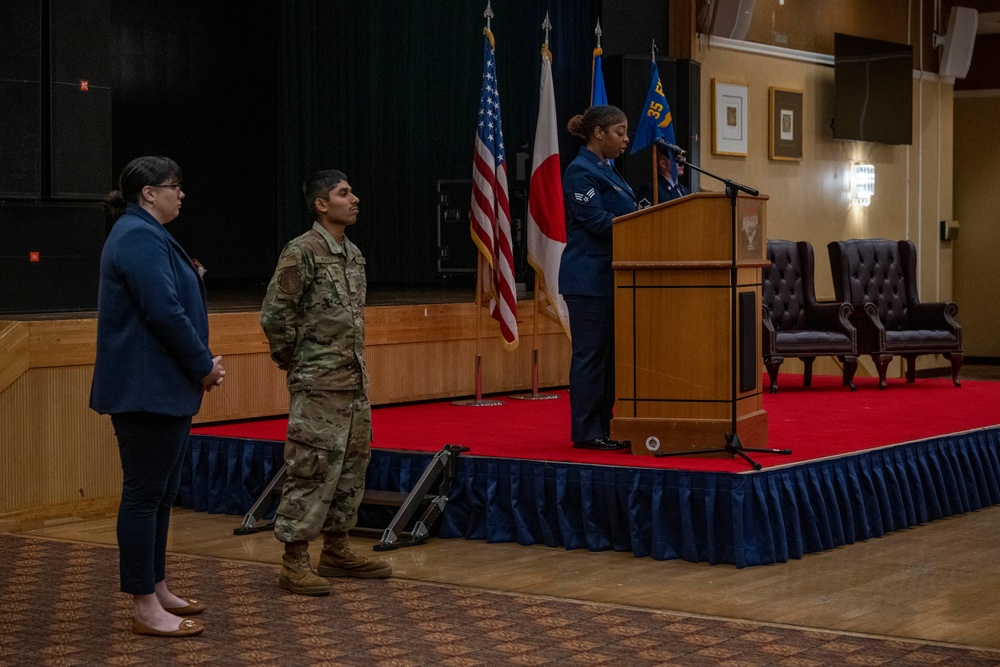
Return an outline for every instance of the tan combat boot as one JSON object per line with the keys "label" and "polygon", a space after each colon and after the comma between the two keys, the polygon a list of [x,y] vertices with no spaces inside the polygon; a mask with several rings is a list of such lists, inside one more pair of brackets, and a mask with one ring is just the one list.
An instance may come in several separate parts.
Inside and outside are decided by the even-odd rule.
{"label": "tan combat boot", "polygon": [[350,545],[347,532],[324,534],[324,546],[317,571],[323,577],[388,578],[392,573],[391,565],[380,560],[368,559],[354,552]]}
{"label": "tan combat boot", "polygon": [[297,594],[317,596],[329,595],[331,591],[331,585],[329,581],[314,573],[310,565],[308,550],[308,542],[300,541],[296,542],[285,543],[285,552],[282,559],[282,566],[278,583],[279,587]]}

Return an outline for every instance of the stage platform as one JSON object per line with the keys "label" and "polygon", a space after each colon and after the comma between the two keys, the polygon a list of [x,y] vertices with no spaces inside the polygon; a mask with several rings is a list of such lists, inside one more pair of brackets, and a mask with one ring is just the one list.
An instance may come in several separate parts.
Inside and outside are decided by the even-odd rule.
{"label": "stage platform", "polygon": [[[376,453],[369,474],[370,489],[405,490],[412,486],[434,452],[447,442],[471,447],[460,459],[460,476],[439,533],[444,536],[592,549],[618,549],[644,556],[747,565],[778,562],[997,502],[997,398],[970,381],[957,390],[944,380],[921,379],[912,387],[893,379],[887,391],[876,391],[870,378],[857,378],[860,390],[853,395],[834,381],[804,391],[795,377],[782,378],[780,394],[764,397],[772,446],[792,448],[792,457],[759,457],[766,469],[752,474],[741,460],[675,458],[667,462],[620,453],[582,452],[570,447],[566,399],[520,408],[525,414],[474,408],[452,408],[446,400],[473,393],[477,322],[481,321],[485,394],[525,390],[531,383],[532,342],[540,346],[539,379],[542,388],[567,384],[570,344],[558,325],[539,317],[536,341],[531,302],[519,302],[520,347],[512,353],[502,348],[491,320],[475,309],[470,290],[385,291],[367,310],[366,348],[375,412]],[[95,349],[96,322],[91,313],[61,313],[0,320],[0,431],[7,446],[0,457],[0,516],[63,516],[109,505],[120,495],[120,466],[111,421],[87,408]],[[287,414],[285,377],[272,362],[259,325],[258,294],[217,295],[210,312],[211,348],[223,356],[229,373],[224,389],[207,395],[195,422],[203,424]],[[281,463],[281,443],[253,437],[197,436],[183,496],[190,507],[243,515]],[[461,430],[456,410],[470,421]],[[797,422],[803,431],[781,433]],[[848,449],[822,449],[836,441]]]}
{"label": "stage platform", "polygon": [[[880,392],[874,378],[858,378],[858,392],[850,392],[833,377],[816,377],[812,388],[801,388],[801,377],[781,376],[781,391],[763,399],[769,418],[769,447],[792,449],[792,456],[754,455],[765,468],[757,473],[740,459],[697,457],[664,458],[573,449],[568,439],[568,398],[563,390],[557,400],[525,402],[509,400],[499,408],[463,408],[446,401],[379,407],[373,413],[374,444],[367,485],[375,490],[409,491],[431,458],[444,444],[467,445],[439,532],[442,537],[632,552],[638,557],[732,564],[741,567],[779,562],[1000,503],[1000,383],[967,381],[957,389],[946,379],[922,379],[912,385],[896,379]],[[196,427],[181,492],[183,506],[199,510],[243,515],[280,467],[284,419]]]}

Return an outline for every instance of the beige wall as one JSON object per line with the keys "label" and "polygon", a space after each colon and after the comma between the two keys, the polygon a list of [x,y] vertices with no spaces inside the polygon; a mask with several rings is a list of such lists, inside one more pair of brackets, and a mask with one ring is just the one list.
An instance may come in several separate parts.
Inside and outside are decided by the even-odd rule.
{"label": "beige wall", "polygon": [[1000,281],[997,277],[997,269],[1000,264],[1000,137],[997,130],[997,122],[1000,117],[1000,90],[956,94],[954,106],[954,146],[955,218],[960,224],[960,236],[952,243],[955,262],[955,299],[959,306],[959,320],[963,325],[966,356],[1000,357]]}
{"label": "beige wall", "polygon": [[[833,299],[834,291],[826,246],[830,241],[858,237],[910,238],[919,248],[920,298],[925,301],[952,300],[952,251],[939,241],[938,221],[952,216],[952,125],[953,83],[931,74],[915,75],[913,91],[914,140],[910,147],[834,140],[830,127],[833,103],[833,69],[830,65],[805,62],[788,57],[730,49],[713,42],[710,49],[702,45],[695,56],[702,64],[701,94],[702,168],[750,186],[770,196],[768,204],[768,237],[810,241],[815,250],[817,298]],[[722,82],[744,84],[749,87],[748,152],[746,157],[712,155],[712,79]],[[775,161],[768,159],[768,99],[771,86],[803,91],[804,136],[803,159],[799,162]],[[864,161],[876,165],[875,195],[869,208],[852,205],[849,184],[851,163]],[[921,357],[918,363],[922,368],[948,365],[941,358]],[[721,182],[702,176],[701,188],[722,191]]]}

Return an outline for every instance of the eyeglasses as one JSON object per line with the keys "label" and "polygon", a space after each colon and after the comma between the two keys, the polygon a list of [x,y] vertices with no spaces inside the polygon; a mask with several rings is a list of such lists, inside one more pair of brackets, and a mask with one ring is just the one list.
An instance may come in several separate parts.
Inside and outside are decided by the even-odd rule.
{"label": "eyeglasses", "polygon": [[170,188],[175,190],[175,192],[181,190],[181,183],[171,183],[169,184],[150,184],[149,187],[155,187]]}

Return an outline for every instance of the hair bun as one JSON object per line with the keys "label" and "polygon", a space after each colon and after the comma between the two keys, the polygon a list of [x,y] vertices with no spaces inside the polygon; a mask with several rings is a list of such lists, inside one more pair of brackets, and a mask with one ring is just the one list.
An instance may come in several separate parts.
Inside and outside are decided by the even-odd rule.
{"label": "hair bun", "polygon": [[127,203],[121,190],[114,190],[109,192],[105,200],[105,205],[108,221],[112,223],[124,214],[126,209]]}

